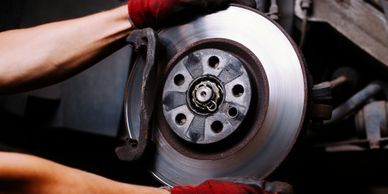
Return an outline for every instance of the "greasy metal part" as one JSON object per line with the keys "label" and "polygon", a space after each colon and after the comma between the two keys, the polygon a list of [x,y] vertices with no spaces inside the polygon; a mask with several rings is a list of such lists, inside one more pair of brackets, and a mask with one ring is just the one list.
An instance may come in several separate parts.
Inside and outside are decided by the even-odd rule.
{"label": "greasy metal part", "polygon": [[334,88],[339,86],[347,82],[348,80],[349,79],[345,76],[343,75],[341,76],[340,76],[330,82],[331,83],[331,87]]}
{"label": "greasy metal part", "polygon": [[[363,50],[382,63],[386,65],[383,66],[388,70],[388,24],[386,21],[382,12],[363,0],[348,0],[344,1],[330,0],[318,0],[313,3],[312,13],[308,18],[308,22],[323,22],[327,23]],[[302,0],[296,0],[295,9],[295,14],[301,21],[304,17],[304,12],[299,5]]]}
{"label": "greasy metal part", "polygon": [[116,148],[116,153],[120,160],[127,161],[137,160],[142,157],[146,149],[149,138],[151,127],[151,119],[156,100],[154,97],[157,92],[157,85],[153,83],[155,79],[158,80],[157,73],[156,56],[157,58],[157,37],[155,32],[152,29],[148,28],[143,30],[136,30],[132,32],[127,39],[127,42],[134,48],[134,62],[127,81],[125,97],[124,98],[124,116],[125,126],[128,132],[129,137],[125,141],[124,145]]}
{"label": "greasy metal part", "polygon": [[223,140],[235,131],[243,121],[248,111],[251,99],[251,86],[248,74],[243,66],[242,62],[231,54],[218,49],[201,49],[188,54],[186,57],[172,64],[174,67],[169,74],[166,80],[163,91],[163,113],[169,125],[176,134],[186,141],[198,144],[208,144],[217,142]]}
{"label": "greasy metal part", "polygon": [[336,78],[330,81],[323,82],[318,84],[314,85],[313,90],[313,95],[315,100],[327,100],[332,98],[331,94],[333,89],[349,81],[350,79],[345,75],[341,75]]}
{"label": "greasy metal part", "polygon": [[338,73],[333,80],[324,82],[314,85],[312,91],[314,104],[313,104],[311,113],[312,113],[311,117],[316,121],[320,122],[324,120],[330,120],[332,117],[333,108],[330,102],[329,102],[332,98],[332,91],[333,89],[350,81],[352,81],[352,78],[345,73],[339,72]]}
{"label": "greasy metal part", "polygon": [[207,115],[212,114],[218,111],[223,99],[224,94],[224,90],[221,84],[220,80],[212,76],[205,76],[203,77],[199,77],[198,80],[194,81],[190,88],[186,92],[186,101],[188,102],[190,110],[200,115]]}
{"label": "greasy metal part", "polygon": [[380,84],[376,83],[371,83],[366,87],[362,90],[353,96],[347,101],[336,108],[333,112],[331,120],[325,122],[325,124],[330,124],[334,123],[343,118],[349,114],[352,113],[358,108],[362,105],[368,100],[374,96],[382,90],[382,86]]}
{"label": "greasy metal part", "polygon": [[327,100],[332,98],[332,86],[330,81],[326,81],[328,82],[324,82],[314,85],[313,88],[312,92],[313,94],[314,100]]}
{"label": "greasy metal part", "polygon": [[[366,151],[372,149],[388,149],[388,105],[387,101],[376,101],[372,101],[374,97],[378,97],[377,94],[384,94],[386,100],[388,96],[387,87],[384,82],[376,81],[370,84],[362,90],[349,99],[349,100],[335,109],[332,120],[326,123],[332,123],[336,120],[339,120],[356,112],[354,117],[355,127],[358,136],[351,139],[328,143],[323,143],[315,146],[325,148],[326,151],[331,152],[354,151]],[[355,76],[350,74],[350,82],[354,82]]]}
{"label": "greasy metal part", "polygon": [[[328,101],[332,99],[332,91],[333,85],[331,81],[327,81],[319,84],[314,85],[312,91],[313,99],[313,103],[311,111],[311,117],[314,121],[319,123],[320,124],[321,124],[323,120],[329,120],[332,116],[332,112],[333,108]],[[337,79],[335,79],[334,81],[335,83]]]}
{"label": "greasy metal part", "polygon": [[317,147],[324,147],[326,151],[330,152],[359,151],[366,151],[372,149],[388,149],[388,105],[387,101],[375,101],[366,105],[360,110],[359,110],[355,116],[355,122],[356,130],[359,136],[358,138],[338,142],[326,143],[317,145]]}
{"label": "greasy metal part", "polygon": [[369,143],[370,149],[376,149],[380,148],[380,142],[382,137],[387,137],[388,133],[388,107],[386,101],[379,101],[373,102],[368,104],[361,110],[356,114],[355,121],[357,130],[362,134],[366,134],[366,137]]}
{"label": "greasy metal part", "polygon": [[[325,148],[326,153],[327,152],[340,152],[359,151],[366,151],[370,150],[370,143],[368,139],[360,139],[355,138],[347,140],[338,142],[337,142],[318,144],[320,145],[315,145],[315,147],[320,148]],[[381,137],[380,142],[379,140],[380,148],[383,149],[388,149],[388,137]]]}
{"label": "greasy metal part", "polygon": [[[273,22],[254,10],[236,6],[231,6],[226,10],[198,18],[198,19],[188,24],[163,30],[159,34],[162,43],[166,48],[166,58],[169,60],[186,48],[201,41],[217,39],[232,41],[241,44],[255,57],[260,60],[260,64],[248,64],[247,68],[252,68],[259,65],[264,71],[268,85],[268,93],[260,98],[267,98],[266,111],[249,120],[254,128],[250,129],[255,133],[246,132],[253,136],[231,154],[218,155],[214,159],[207,158],[198,159],[194,153],[186,153],[182,150],[178,151],[180,146],[174,146],[171,137],[166,138],[167,132],[161,132],[162,128],[155,130],[154,136],[156,147],[156,151],[151,170],[154,176],[163,183],[169,185],[198,184],[206,179],[230,176],[247,176],[264,177],[274,170],[285,157],[293,145],[303,124],[307,99],[307,82],[302,60],[297,49],[290,38]],[[201,151],[208,151],[214,147],[206,145]],[[251,76],[257,81],[259,74]],[[259,108],[252,113],[260,112]],[[251,100],[259,100],[255,98]]]}
{"label": "greasy metal part", "polygon": [[334,87],[341,87],[345,86],[351,88],[349,89],[355,90],[359,82],[359,73],[353,68],[352,67],[344,66],[345,67],[341,67],[334,71],[333,75],[331,76],[333,80],[337,80],[333,82]]}

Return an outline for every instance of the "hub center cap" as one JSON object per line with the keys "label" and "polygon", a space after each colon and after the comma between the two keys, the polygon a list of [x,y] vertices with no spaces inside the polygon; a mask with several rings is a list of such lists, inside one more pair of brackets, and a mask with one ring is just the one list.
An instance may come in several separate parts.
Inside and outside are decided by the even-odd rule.
{"label": "hub center cap", "polygon": [[201,77],[192,84],[188,91],[188,98],[189,108],[196,113],[200,115],[208,115],[217,111],[222,102],[223,98],[223,89],[218,79],[212,76],[204,76],[206,77]]}

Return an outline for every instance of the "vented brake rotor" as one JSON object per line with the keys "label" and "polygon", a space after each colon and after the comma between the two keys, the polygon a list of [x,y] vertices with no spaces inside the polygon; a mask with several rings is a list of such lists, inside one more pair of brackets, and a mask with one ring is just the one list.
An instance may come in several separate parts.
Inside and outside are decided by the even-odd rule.
{"label": "vented brake rotor", "polygon": [[198,18],[191,23],[159,31],[159,37],[166,50],[164,61],[168,61],[163,86],[157,109],[157,124],[153,132],[153,140],[157,146],[151,168],[152,174],[159,180],[168,185],[178,185],[197,184],[207,179],[236,176],[247,176],[264,177],[274,170],[284,159],[295,142],[304,120],[307,98],[307,84],[304,66],[298,51],[289,37],[275,23],[256,11],[241,6],[231,6],[226,10]]}

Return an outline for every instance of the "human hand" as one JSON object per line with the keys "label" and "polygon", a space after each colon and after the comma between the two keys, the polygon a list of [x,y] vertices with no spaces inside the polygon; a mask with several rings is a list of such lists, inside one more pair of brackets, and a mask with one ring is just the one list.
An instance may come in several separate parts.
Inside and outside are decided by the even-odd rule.
{"label": "human hand", "polygon": [[199,14],[204,14],[213,12],[222,9],[226,8],[229,3],[234,3],[234,2],[250,6],[255,6],[255,0],[130,0],[128,4],[128,9],[130,18],[134,25],[138,28],[143,28],[147,27],[156,28],[167,26],[192,19]]}
{"label": "human hand", "polygon": [[263,181],[258,181],[253,179],[241,178],[229,178],[222,180],[209,180],[197,186],[181,186],[175,187],[171,189],[171,194],[195,194],[199,193],[204,194],[293,194],[292,188],[289,184],[285,183],[277,182],[271,183]]}

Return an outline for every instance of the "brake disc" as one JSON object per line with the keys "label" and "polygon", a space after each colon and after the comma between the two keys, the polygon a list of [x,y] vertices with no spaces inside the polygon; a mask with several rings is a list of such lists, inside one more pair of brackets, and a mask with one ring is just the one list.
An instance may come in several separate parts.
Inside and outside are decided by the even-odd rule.
{"label": "brake disc", "polygon": [[151,167],[152,174],[165,185],[178,185],[197,184],[207,179],[236,176],[252,176],[263,178],[273,171],[284,159],[292,147],[303,124],[307,99],[307,81],[303,62],[298,51],[286,33],[275,23],[254,10],[238,6],[232,6],[225,10],[201,17],[190,23],[160,31],[159,36],[161,43],[165,48],[164,59],[168,64],[164,73],[163,87],[156,112],[157,124],[152,133],[156,148]]}

